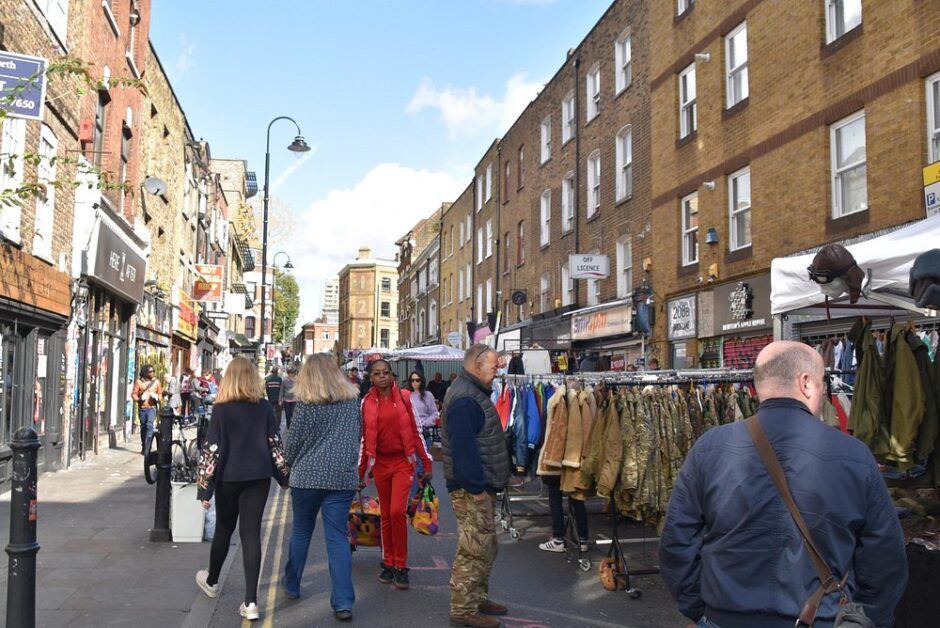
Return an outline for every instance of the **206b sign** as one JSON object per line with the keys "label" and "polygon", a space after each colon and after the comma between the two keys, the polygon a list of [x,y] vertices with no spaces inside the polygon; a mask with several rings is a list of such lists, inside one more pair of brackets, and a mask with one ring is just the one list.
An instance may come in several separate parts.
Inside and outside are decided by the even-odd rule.
{"label": "206b sign", "polygon": [[690,338],[694,338],[696,334],[696,297],[694,295],[672,300],[668,302],[669,321],[668,322],[668,336],[669,340],[676,340]]}
{"label": "206b sign", "polygon": [[45,75],[47,59],[0,51],[0,105],[10,116],[28,119],[42,120],[43,115],[43,107],[46,82]]}

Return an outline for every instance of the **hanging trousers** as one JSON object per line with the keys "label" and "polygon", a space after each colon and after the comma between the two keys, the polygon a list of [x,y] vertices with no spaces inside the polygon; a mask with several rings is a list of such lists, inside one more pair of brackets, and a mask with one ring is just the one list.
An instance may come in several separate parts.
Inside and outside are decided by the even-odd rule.
{"label": "hanging trousers", "polygon": [[378,456],[372,470],[374,480],[378,494],[381,513],[381,530],[383,561],[386,565],[397,568],[407,567],[408,537],[407,506],[414,475],[414,465],[404,457],[386,457]]}

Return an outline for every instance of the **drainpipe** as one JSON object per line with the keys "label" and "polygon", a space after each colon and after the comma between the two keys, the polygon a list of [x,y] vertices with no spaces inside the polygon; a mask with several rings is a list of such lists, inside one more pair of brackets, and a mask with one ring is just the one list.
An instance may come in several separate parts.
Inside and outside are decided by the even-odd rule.
{"label": "drainpipe", "polygon": [[[575,117],[575,200],[574,210],[575,254],[580,253],[580,225],[581,207],[580,203],[581,179],[581,135],[583,130],[580,126],[581,118],[580,95],[580,54],[578,51],[573,60],[575,82],[574,95]],[[575,303],[578,303],[579,290],[576,283]]]}

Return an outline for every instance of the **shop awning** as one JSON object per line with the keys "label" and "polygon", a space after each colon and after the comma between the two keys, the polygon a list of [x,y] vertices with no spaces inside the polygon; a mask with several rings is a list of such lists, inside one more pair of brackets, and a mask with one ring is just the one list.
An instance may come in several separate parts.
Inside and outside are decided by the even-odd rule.
{"label": "shop awning", "polygon": [[417,347],[392,351],[392,359],[397,360],[406,359],[428,361],[432,362],[437,361],[462,361],[464,357],[464,351],[460,349],[456,349],[445,345],[434,345],[430,346]]}
{"label": "shop awning", "polygon": [[[863,241],[842,242],[855,258],[857,265],[871,277],[870,289],[877,292],[884,292],[893,295],[908,295],[910,269],[916,257],[940,245],[940,213],[876,237],[871,237]],[[774,315],[798,311],[809,314],[825,314],[825,298],[817,285],[809,279],[807,269],[811,265],[816,250],[801,255],[773,259],[771,266],[771,311]],[[862,297],[854,306],[848,306],[848,295],[844,295],[839,299],[829,301],[841,306],[843,302],[849,309],[840,313],[856,315],[877,315],[878,308],[891,312],[889,305]]]}
{"label": "shop awning", "polygon": [[230,345],[242,348],[251,347],[253,344],[244,334],[236,333],[229,336],[229,341]]}

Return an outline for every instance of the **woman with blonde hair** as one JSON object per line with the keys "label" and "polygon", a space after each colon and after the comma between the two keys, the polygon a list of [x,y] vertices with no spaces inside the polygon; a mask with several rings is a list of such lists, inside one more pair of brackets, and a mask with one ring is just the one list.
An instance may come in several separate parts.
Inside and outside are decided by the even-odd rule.
{"label": "woman with blonde hair", "polygon": [[309,356],[295,379],[293,389],[296,405],[286,440],[286,456],[292,470],[290,481],[293,518],[288,561],[285,567],[283,585],[288,598],[299,598],[300,585],[318,513],[322,513],[331,584],[331,603],[336,619],[344,621],[351,619],[355,596],[352,579],[352,560],[348,542],[347,516],[358,485],[357,465],[361,432],[361,420],[358,388],[349,381],[327,354],[314,354]]}
{"label": "woman with blonde hair", "polygon": [[209,508],[211,496],[215,495],[217,522],[210,553],[209,569],[197,571],[196,582],[207,596],[214,598],[219,594],[218,578],[229,549],[230,540],[237,523],[240,532],[246,584],[245,599],[239,609],[241,616],[252,621],[258,619],[257,590],[261,564],[261,522],[273,475],[282,486],[286,485],[290,472],[282,451],[278,424],[271,404],[266,400],[256,366],[243,357],[236,357],[229,365],[219,386],[211,420],[203,447],[198,476],[198,498],[205,508]]}

